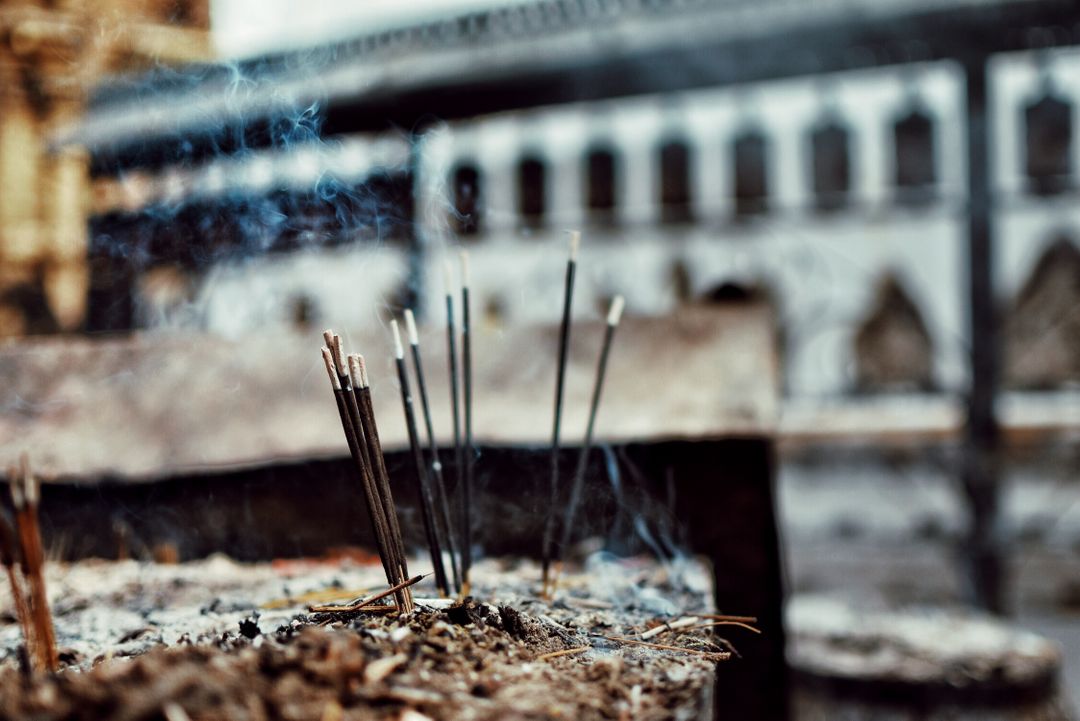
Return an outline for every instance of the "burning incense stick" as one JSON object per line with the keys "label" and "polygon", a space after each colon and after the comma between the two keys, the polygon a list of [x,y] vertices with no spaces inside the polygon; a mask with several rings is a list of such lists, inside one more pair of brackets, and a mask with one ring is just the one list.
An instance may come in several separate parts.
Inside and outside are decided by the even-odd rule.
{"label": "burning incense stick", "polygon": [[407,374],[404,357],[404,350],[397,321],[391,320],[391,325],[394,341],[396,362],[407,429],[419,489],[420,503],[427,540],[436,578],[436,584],[442,594],[450,595],[450,588],[443,563],[438,527],[434,514],[434,505],[429,481],[418,437],[414,405]]}
{"label": "burning incense stick", "polygon": [[46,587],[43,573],[44,559],[38,516],[39,486],[29,467],[29,462],[24,455],[21,465],[21,473],[11,478],[11,491],[18,530],[30,593],[30,610],[40,667],[54,673],[59,666],[53,623],[48,603]]}
{"label": "burning incense stick", "polygon": [[558,504],[560,430],[566,364],[570,334],[571,312],[577,255],[580,242],[580,231],[571,231],[569,251],[565,280],[563,313],[561,325],[557,366],[551,456],[550,499],[543,538],[542,555],[542,581],[545,596],[548,592],[551,555],[551,547],[555,530],[555,510]]}
{"label": "burning incense stick", "polygon": [[364,461],[361,451],[362,443],[359,424],[349,408],[351,396],[342,386],[340,374],[337,372],[335,355],[331,349],[323,346],[322,355],[334,393],[346,441],[358,471],[367,504],[370,524],[375,537],[377,549],[384,568],[388,583],[393,584],[400,580],[395,557],[388,544],[389,530],[375,486],[370,474],[369,464]]}
{"label": "burning incense stick", "polygon": [[[18,565],[26,571],[12,517],[5,509],[0,508],[0,559],[5,567],[16,612],[16,616],[23,634],[27,656],[35,659],[34,640],[31,613],[23,586],[18,575]],[[9,478],[13,478],[18,471],[13,467],[9,472]]]}
{"label": "burning incense stick", "polygon": [[620,321],[624,305],[624,300],[621,295],[614,298],[609,309],[591,402],[584,443],[579,456],[571,490],[570,500],[564,518],[560,545],[556,552],[556,559],[561,560],[563,552],[569,544],[574,523],[584,484],[584,478],[589,456],[591,452],[596,418],[605,377],[608,359],[615,331]]}
{"label": "burning incense stick", "polygon": [[471,505],[475,456],[472,429],[472,361],[470,303],[469,288],[470,284],[468,254],[466,250],[461,250],[462,311],[462,360],[464,423],[464,482],[462,486],[462,529],[461,566],[463,594],[468,595],[470,587],[469,579],[472,557],[472,542]]}
{"label": "burning incense stick", "polygon": [[[368,446],[376,483],[390,527],[391,536],[400,564],[401,578],[409,578],[407,562],[402,536],[391,489],[375,418],[370,385],[363,356],[357,355],[356,365],[359,384],[356,393],[360,415],[365,431],[365,439]],[[404,593],[407,599],[407,611],[411,611],[413,607],[411,592],[406,586]]]}
{"label": "burning incense stick", "polygon": [[457,544],[454,538],[454,529],[451,519],[447,492],[431,415],[421,357],[418,333],[412,309],[405,309],[406,325],[421,404],[431,459],[430,467],[434,478],[434,492],[441,516],[444,536],[447,541],[450,562],[455,592],[461,592],[461,583],[458,568]]}

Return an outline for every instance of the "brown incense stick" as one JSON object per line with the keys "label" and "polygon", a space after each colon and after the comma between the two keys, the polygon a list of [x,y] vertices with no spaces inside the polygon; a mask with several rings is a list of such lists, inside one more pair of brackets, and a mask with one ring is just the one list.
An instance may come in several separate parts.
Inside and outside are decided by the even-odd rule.
{"label": "brown incense stick", "polygon": [[[373,467],[375,479],[390,527],[391,539],[395,545],[400,562],[402,578],[409,578],[407,562],[403,540],[378,431],[371,394],[370,380],[367,374],[363,356],[357,354],[357,371],[360,384],[356,391],[358,406],[365,432],[365,437]],[[409,601],[410,611],[412,606],[411,592],[406,587],[405,594]]]}
{"label": "brown incense stick", "polygon": [[569,254],[566,271],[564,289],[564,300],[556,372],[556,382],[550,468],[550,494],[542,545],[542,576],[543,592],[546,596],[549,591],[550,569],[556,520],[556,509],[558,505],[560,429],[566,366],[570,334],[571,312],[578,249],[580,242],[580,231],[570,231]]}
{"label": "brown incense stick", "polygon": [[583,490],[585,473],[592,448],[596,420],[610,351],[615,331],[620,321],[624,305],[624,300],[621,295],[614,298],[610,307],[599,359],[583,446],[580,452],[572,484],[570,500],[567,506],[562,529],[561,542],[555,550],[556,560],[561,562],[563,554],[569,544]]}
{"label": "brown incense stick", "polygon": [[436,584],[441,594],[450,595],[451,590],[443,562],[439,529],[435,516],[433,496],[418,436],[414,404],[405,363],[403,346],[397,321],[392,319],[390,323],[392,329],[395,351],[395,361],[397,368],[403,407],[415,473],[417,478],[423,522],[436,579]]}
{"label": "brown incense stick", "polygon": [[[18,574],[20,565],[25,571],[25,564],[21,552],[13,521],[6,509],[0,508],[0,559],[5,567],[16,612],[16,616],[24,638],[27,657],[32,659],[36,657],[31,613],[26,594]],[[9,478],[13,478],[18,471],[13,466],[9,471]]]}
{"label": "brown incense stick", "polygon": [[44,557],[38,517],[39,486],[29,467],[28,459],[24,455],[21,465],[21,473],[12,479],[11,490],[22,553],[26,563],[27,579],[30,591],[30,609],[40,667],[50,672],[58,671],[59,663],[55,636],[44,577]]}
{"label": "brown incense stick", "polygon": [[428,440],[430,457],[430,467],[434,481],[433,490],[443,529],[443,537],[447,540],[449,557],[455,591],[461,592],[461,584],[458,563],[457,543],[454,537],[454,527],[451,520],[448,497],[431,414],[421,356],[419,336],[412,309],[405,309],[406,326],[421,404],[421,408]]}

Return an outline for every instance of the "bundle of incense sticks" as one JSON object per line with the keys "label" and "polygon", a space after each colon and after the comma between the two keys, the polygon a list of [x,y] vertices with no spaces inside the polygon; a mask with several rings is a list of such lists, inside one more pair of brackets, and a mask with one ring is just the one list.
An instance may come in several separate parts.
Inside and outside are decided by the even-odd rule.
{"label": "bundle of incense sticks", "polygon": [[14,525],[6,512],[0,515],[0,556],[7,572],[17,616],[23,632],[28,656],[32,668],[37,671],[55,672],[59,665],[54,629],[47,597],[44,575],[44,553],[38,516],[39,486],[29,467],[28,459],[24,456],[19,467],[9,469],[10,490],[15,513]]}
{"label": "bundle of incense sticks", "polygon": [[414,608],[411,590],[408,585],[402,585],[409,577],[405,551],[378,433],[364,359],[358,354],[344,356],[340,337],[328,329],[323,335],[327,345],[322,348],[322,355],[333,391],[346,440],[360,479],[376,544],[389,585],[397,589],[394,593],[397,609],[405,614]]}

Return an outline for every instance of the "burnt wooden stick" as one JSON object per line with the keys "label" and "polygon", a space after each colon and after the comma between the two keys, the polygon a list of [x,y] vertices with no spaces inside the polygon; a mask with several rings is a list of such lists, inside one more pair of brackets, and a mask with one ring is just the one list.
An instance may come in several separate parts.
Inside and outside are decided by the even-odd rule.
{"label": "burnt wooden stick", "polygon": [[[400,526],[394,502],[377,427],[371,394],[370,382],[366,372],[363,356],[357,356],[359,379],[361,384],[357,392],[358,407],[365,430],[365,436],[373,466],[375,478],[390,528],[393,543],[395,544],[401,565],[402,578],[409,578],[407,562]],[[406,587],[405,594],[409,600],[409,608],[412,608],[411,593]]]}
{"label": "burnt wooden stick", "polygon": [[585,473],[593,442],[594,429],[604,381],[608,359],[615,331],[619,323],[624,306],[623,296],[616,296],[610,306],[591,400],[590,409],[584,441],[578,460],[572,484],[570,498],[564,517],[560,544],[555,550],[555,559],[561,562],[563,554],[569,545],[578,507],[580,503],[583,490]]}
{"label": "burnt wooden stick", "polygon": [[447,335],[448,367],[450,386],[455,469],[456,490],[463,489],[464,480],[464,452],[461,439],[459,377],[457,358],[456,327],[454,313],[454,305],[452,285],[452,270],[448,261],[444,264],[447,322]]}
{"label": "burnt wooden stick", "polygon": [[457,544],[454,538],[454,527],[451,520],[448,494],[446,487],[431,415],[421,357],[418,331],[416,325],[414,315],[411,309],[405,309],[406,325],[424,422],[428,441],[431,460],[430,466],[434,480],[434,490],[449,554],[454,591],[461,592],[461,584],[458,566]]}
{"label": "burnt wooden stick", "polygon": [[[15,529],[13,520],[7,510],[0,508],[0,559],[5,567],[17,616],[24,638],[27,658],[35,658],[33,629],[30,609],[25,591],[18,575],[18,566],[25,567]],[[13,477],[17,471],[12,469],[9,477]]]}
{"label": "burnt wooden stick", "polygon": [[23,456],[20,475],[12,482],[12,498],[16,511],[16,519],[19,537],[28,572],[27,578],[30,589],[30,608],[40,662],[43,668],[50,672],[58,671],[59,663],[54,630],[43,572],[44,556],[38,519],[39,487],[30,470],[28,460]]}
{"label": "burnt wooden stick", "polygon": [[419,497],[423,523],[436,579],[436,584],[440,592],[445,595],[450,595],[450,588],[444,567],[438,527],[435,516],[433,498],[418,436],[414,404],[410,388],[398,324],[396,320],[391,320],[391,327],[394,339],[396,363],[406,424],[419,491]]}
{"label": "burnt wooden stick", "polygon": [[[366,436],[368,432],[359,407],[359,392],[366,384],[366,373],[364,372],[363,359],[359,354],[350,354],[348,358],[349,372],[353,390],[348,395],[350,414],[357,429],[357,438],[360,455],[363,462],[364,482],[370,490],[371,497],[385,534],[385,542],[392,569],[388,579],[393,584],[405,580],[407,576],[404,570],[404,552],[393,530],[394,526],[388,516],[390,506],[382,497],[381,489],[375,478],[374,468]],[[407,613],[412,607],[411,597],[406,599],[410,592],[406,590],[399,590],[395,597],[398,607]]]}
{"label": "burnt wooden stick", "polygon": [[369,519],[375,537],[377,549],[389,584],[393,584],[400,580],[395,568],[395,560],[388,546],[388,531],[381,512],[381,505],[374,491],[374,486],[367,484],[363,460],[359,450],[361,442],[357,431],[357,427],[350,413],[349,402],[351,394],[343,390],[333,351],[326,347],[322,347],[322,355],[335,397],[342,426],[351,455],[356,466],[367,503]]}
{"label": "burnt wooden stick", "polygon": [[548,589],[551,558],[555,529],[559,487],[559,459],[561,418],[566,366],[570,334],[572,302],[578,249],[580,241],[580,232],[571,230],[569,253],[565,278],[563,311],[560,332],[556,372],[556,382],[552,438],[550,458],[550,492],[542,544],[542,582],[545,595]]}
{"label": "burnt wooden stick", "polygon": [[475,456],[472,429],[472,360],[470,302],[469,288],[470,282],[468,256],[467,251],[461,250],[462,310],[462,375],[464,418],[464,481],[461,494],[462,504],[462,529],[461,566],[463,594],[468,595],[470,588],[469,576],[472,560],[472,498]]}

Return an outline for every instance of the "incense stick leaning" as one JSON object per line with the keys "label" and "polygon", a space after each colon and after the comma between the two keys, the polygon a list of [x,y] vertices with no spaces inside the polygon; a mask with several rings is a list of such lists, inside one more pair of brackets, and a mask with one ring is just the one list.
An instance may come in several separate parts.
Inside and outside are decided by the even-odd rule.
{"label": "incense stick leaning", "polygon": [[39,485],[30,470],[28,460],[24,455],[19,474],[11,479],[11,490],[19,538],[22,549],[30,595],[30,611],[40,668],[52,672],[58,670],[59,662],[54,631],[43,572],[44,559],[38,515]]}
{"label": "incense stick leaning", "polygon": [[[0,560],[3,564],[7,575],[17,619],[23,634],[27,656],[32,659],[37,657],[34,640],[34,634],[29,604],[22,582],[19,577],[20,566],[25,573],[26,568],[12,518],[6,509],[0,508]],[[9,478],[13,478],[18,471],[14,467],[9,470]]]}
{"label": "incense stick leaning", "polygon": [[345,386],[342,382],[343,378],[338,367],[338,354],[334,350],[336,336],[330,335],[330,348],[324,347],[321,352],[334,393],[343,429],[350,452],[359,475],[366,502],[370,524],[375,536],[376,545],[388,583],[392,585],[399,581],[399,571],[393,554],[388,545],[388,527],[373,483],[369,482],[370,472],[365,463],[360,451],[361,443],[358,424],[350,409],[351,387],[348,374],[344,374]]}
{"label": "incense stick leaning", "polygon": [[440,515],[444,536],[446,540],[455,592],[461,592],[461,584],[458,563],[457,543],[454,538],[454,529],[450,514],[449,503],[439,451],[434,431],[421,357],[419,336],[412,309],[405,309],[406,326],[425,426],[429,446],[430,460],[430,467],[434,481],[433,491]]}
{"label": "incense stick leaning", "polygon": [[439,530],[434,513],[434,503],[417,431],[414,403],[408,378],[399,326],[396,320],[391,320],[390,324],[393,335],[395,351],[395,361],[397,369],[408,436],[418,485],[422,517],[436,580],[436,585],[442,595],[450,595],[451,591],[443,563]]}
{"label": "incense stick leaning", "polygon": [[564,301],[557,361],[552,440],[550,460],[550,495],[542,543],[542,592],[545,597],[550,593],[550,569],[552,554],[551,546],[554,539],[559,486],[559,461],[560,431],[565,375],[571,324],[571,312],[577,256],[580,240],[580,231],[571,231],[564,289]]}
{"label": "incense stick leaning", "polygon": [[[365,429],[365,437],[373,467],[375,480],[383,507],[389,523],[391,536],[400,570],[400,578],[404,579],[409,577],[407,559],[404,549],[404,545],[383,454],[373,407],[370,382],[363,356],[356,355],[357,384],[355,388],[361,420]],[[403,592],[408,601],[408,611],[414,608],[411,591],[407,586]]]}
{"label": "incense stick leaning", "polygon": [[609,309],[603,342],[599,359],[583,446],[580,452],[572,483],[570,499],[566,509],[560,543],[555,551],[557,563],[561,563],[562,555],[570,542],[578,508],[580,504],[584,485],[584,477],[593,443],[595,424],[605,378],[608,360],[615,332],[619,324],[624,307],[624,300],[621,295],[614,298]]}

